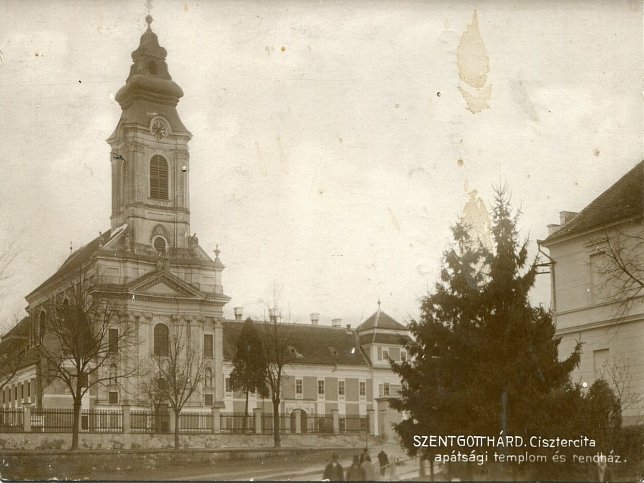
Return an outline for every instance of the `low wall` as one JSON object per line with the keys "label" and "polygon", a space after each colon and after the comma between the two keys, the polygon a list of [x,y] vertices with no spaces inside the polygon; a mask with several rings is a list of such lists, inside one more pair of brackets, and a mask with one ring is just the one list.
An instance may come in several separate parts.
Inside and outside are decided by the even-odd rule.
{"label": "low wall", "polygon": [[78,452],[50,450],[38,451],[24,451],[18,450],[0,451],[1,466],[0,475],[5,480],[50,480],[91,479],[94,474],[113,474],[115,478],[132,470],[149,470],[172,467],[208,467],[223,460],[258,459],[274,456],[299,455],[311,452],[317,453],[341,449],[331,447],[326,449],[317,448],[247,449],[249,448],[220,450],[191,449],[175,451],[166,449],[156,450],[125,450],[107,451],[91,450]]}
{"label": "low wall", "polygon": [[[79,449],[84,450],[166,449],[174,448],[174,434],[98,433],[79,433]],[[181,434],[179,437],[180,447],[186,449],[264,448],[273,448],[273,434]],[[4,454],[4,450],[68,450],[71,446],[72,433],[0,433],[0,454]],[[330,446],[345,447],[360,446],[360,442],[364,443],[364,434],[341,434],[281,434],[281,447],[304,448],[326,447]]]}
{"label": "low wall", "polygon": [[180,435],[181,450],[176,451],[172,449],[174,442],[174,435],[118,434],[81,434],[79,438],[81,451],[69,451],[72,435],[68,433],[30,434],[0,434],[0,475],[2,479],[16,480],[85,479],[94,474],[113,473],[117,479],[120,471],[145,470],[168,467],[195,466],[207,467],[223,460],[257,459],[274,456],[307,454],[350,448],[357,450],[365,445],[364,436],[356,435],[311,434],[301,435],[282,435],[282,449],[273,449],[272,435]]}

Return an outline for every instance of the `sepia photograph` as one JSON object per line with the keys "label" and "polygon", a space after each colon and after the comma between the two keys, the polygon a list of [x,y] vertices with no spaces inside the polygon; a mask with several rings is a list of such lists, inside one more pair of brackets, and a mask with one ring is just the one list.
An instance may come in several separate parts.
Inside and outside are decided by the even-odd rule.
{"label": "sepia photograph", "polygon": [[77,0],[0,0],[0,341],[0,480],[194,481],[644,481],[644,34],[642,1],[380,0],[126,0],[107,2]]}

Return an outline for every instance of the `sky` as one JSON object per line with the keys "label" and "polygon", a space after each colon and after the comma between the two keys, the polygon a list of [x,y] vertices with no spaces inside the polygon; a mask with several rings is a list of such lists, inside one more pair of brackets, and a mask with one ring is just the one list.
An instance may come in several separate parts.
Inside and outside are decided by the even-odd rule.
{"label": "sky", "polygon": [[[339,317],[354,327],[376,310],[380,298],[383,310],[403,323],[418,316],[419,300],[435,283],[451,231],[473,190],[489,206],[495,184],[508,183],[514,207],[521,209],[520,229],[536,255],[536,240],[547,237],[546,224],[558,222],[559,210],[579,211],[643,158],[642,59],[642,14],[640,1],[580,2],[440,1],[123,1],[113,2],[0,0],[0,167],[0,248],[16,255],[1,286],[0,333],[25,309],[24,296],[52,274],[70,253],[110,227],[111,179],[108,139],[121,114],[114,96],[125,81],[149,12],[153,17],[152,29],[168,52],[169,73],[186,93],[177,106],[183,122],[193,135],[190,148],[191,228],[206,251],[221,249],[224,292],[232,298],[224,313],[231,318],[233,307],[242,305],[245,314],[260,317],[276,292],[283,315],[293,322],[308,322],[310,312],[319,312],[322,324]],[[532,294],[534,303],[550,304],[548,276],[541,275]]]}

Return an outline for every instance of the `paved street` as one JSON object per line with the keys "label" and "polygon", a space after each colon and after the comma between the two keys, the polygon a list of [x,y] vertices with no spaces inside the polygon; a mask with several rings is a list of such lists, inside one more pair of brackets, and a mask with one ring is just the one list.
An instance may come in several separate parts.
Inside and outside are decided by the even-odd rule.
{"label": "paved street", "polygon": [[[214,465],[191,467],[165,467],[157,469],[141,471],[137,470],[115,472],[110,474],[94,474],[91,479],[116,480],[142,480],[201,481],[216,480],[243,481],[252,480],[256,481],[269,480],[294,481],[321,481],[324,468],[330,459],[331,451],[322,450],[318,453],[313,453],[289,456],[277,456],[254,459],[221,461]],[[378,445],[369,450],[372,461],[377,461],[377,454],[383,447],[392,462],[394,457],[399,459],[401,463],[395,467],[393,478],[388,475],[386,479],[410,479],[418,476],[418,464],[416,459],[410,461],[396,442],[383,445]],[[346,469],[350,466],[353,455],[361,453],[361,448],[338,450],[341,465]]]}

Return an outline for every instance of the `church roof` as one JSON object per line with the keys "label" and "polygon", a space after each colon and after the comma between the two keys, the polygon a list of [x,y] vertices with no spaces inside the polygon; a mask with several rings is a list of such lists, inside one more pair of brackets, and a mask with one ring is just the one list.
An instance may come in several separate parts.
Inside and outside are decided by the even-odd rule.
{"label": "church roof", "polygon": [[71,273],[76,269],[80,267],[91,259],[101,244],[102,244],[110,240],[111,234],[111,230],[109,229],[82,247],[72,252],[67,258],[56,272],[42,283],[27,296],[27,298],[32,294],[52,281],[58,278]]}
{"label": "church roof", "polygon": [[[286,344],[292,348],[293,354],[291,364],[314,364],[368,366],[368,361],[358,346],[355,333],[344,328],[303,324],[278,324],[279,329],[287,340]],[[225,321],[223,327],[223,344],[224,360],[233,360],[236,350],[237,340],[241,332],[243,321]],[[272,327],[269,323],[255,322],[255,326],[260,336],[265,328]]]}
{"label": "church roof", "polygon": [[544,245],[568,236],[577,234],[631,217],[642,215],[642,199],[644,195],[644,161],[641,161],[627,173],[594,200],[572,219],[566,223],[558,230],[546,238]]}
{"label": "church roof", "polygon": [[407,330],[405,327],[383,311],[379,309],[361,324],[357,327],[358,331],[365,331],[371,329]]}
{"label": "church roof", "polygon": [[166,60],[167,50],[159,45],[158,37],[151,29],[152,16],[147,15],[146,20],[148,27],[141,37],[138,48],[131,54],[133,62],[124,86],[120,88],[115,97],[123,111],[117,128],[110,138],[115,136],[119,126],[125,123],[133,123],[148,126],[153,116],[160,115],[168,119],[172,127],[172,132],[190,135],[177,113],[176,106],[179,100],[183,95],[183,89],[170,77]]}

